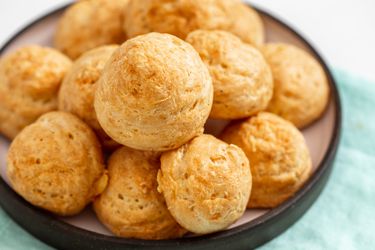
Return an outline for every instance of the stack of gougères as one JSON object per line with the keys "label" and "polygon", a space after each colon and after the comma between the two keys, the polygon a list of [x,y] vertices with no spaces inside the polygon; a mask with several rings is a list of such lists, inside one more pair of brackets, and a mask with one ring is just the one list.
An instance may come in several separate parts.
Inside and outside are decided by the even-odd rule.
{"label": "stack of goug\u00e8res", "polygon": [[[256,11],[237,0],[88,0],[76,2],[68,8],[62,16],[57,27],[53,49],[34,45],[20,48],[0,59],[0,132],[13,141],[10,147],[7,162],[7,173],[13,189],[31,204],[62,216],[71,216],[79,213],[91,202],[100,221],[117,236],[144,239],[164,239],[181,237],[188,232],[205,234],[225,229],[241,217],[247,208],[273,208],[292,196],[310,176],[312,167],[310,155],[302,134],[297,128],[303,128],[319,118],[325,109],[329,98],[329,87],[323,69],[313,57],[293,45],[278,43],[264,44],[264,31],[262,22]],[[218,138],[205,133],[204,126],[208,118],[232,120]]]}

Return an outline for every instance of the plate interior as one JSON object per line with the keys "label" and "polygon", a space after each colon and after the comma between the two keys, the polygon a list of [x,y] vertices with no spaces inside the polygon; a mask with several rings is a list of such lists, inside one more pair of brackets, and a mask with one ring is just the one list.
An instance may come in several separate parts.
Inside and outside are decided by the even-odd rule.
{"label": "plate interior", "polygon": [[[318,167],[328,149],[329,143],[333,134],[335,120],[335,106],[332,97],[327,109],[322,118],[302,131],[310,151],[313,163],[313,172]],[[40,21],[25,31],[19,36],[5,49],[4,54],[26,45],[33,44],[52,46],[53,35],[58,19],[62,12],[60,11]],[[308,46],[292,32],[277,22],[267,16],[263,15],[262,16],[266,29],[267,41],[271,42],[285,42],[293,44],[311,53]],[[106,235],[113,235],[97,219],[89,206],[84,212],[76,216],[67,218],[57,218],[80,228]],[[0,136],[0,173],[2,178],[7,182],[6,171],[6,154],[10,142]],[[243,217],[230,227],[231,228],[244,224],[270,211],[266,209],[259,210],[257,209],[248,209],[245,213]],[[213,120],[209,120],[206,125],[206,133],[211,133],[217,136],[228,122],[225,121]]]}

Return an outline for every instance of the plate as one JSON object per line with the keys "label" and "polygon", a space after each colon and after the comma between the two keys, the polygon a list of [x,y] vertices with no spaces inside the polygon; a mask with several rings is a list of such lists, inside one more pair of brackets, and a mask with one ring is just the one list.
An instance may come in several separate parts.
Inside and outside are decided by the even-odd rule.
{"label": "plate", "polygon": [[[309,148],[313,162],[313,174],[304,186],[291,198],[276,208],[269,210],[247,210],[244,216],[227,230],[208,235],[188,237],[174,240],[150,241],[119,238],[114,236],[102,225],[98,221],[89,206],[81,215],[67,218],[60,218],[42,210],[32,206],[15,193],[10,187],[5,173],[6,165],[6,153],[10,142],[0,136],[0,203],[4,210],[20,225],[36,237],[48,244],[60,249],[136,249],[242,249],[254,248],[272,239],[284,231],[305,213],[318,197],[325,185],[332,169],[332,164],[336,153],[340,135],[341,119],[341,108],[340,99],[334,79],[325,62],[312,45],[287,24],[274,16],[256,8],[260,14],[265,24],[267,41],[291,43],[305,50],[315,57],[322,65],[328,77],[331,93],[329,105],[321,118],[302,131]],[[0,49],[1,56],[27,44],[37,44],[51,46],[54,32],[58,20],[67,5],[35,20],[15,35]],[[220,132],[225,125],[225,121],[209,120],[206,126],[206,132],[216,134]]]}

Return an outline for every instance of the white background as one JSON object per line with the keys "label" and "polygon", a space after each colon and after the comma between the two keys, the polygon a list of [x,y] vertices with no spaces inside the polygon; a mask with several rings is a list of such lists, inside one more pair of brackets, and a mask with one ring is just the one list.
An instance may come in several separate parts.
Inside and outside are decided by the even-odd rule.
{"label": "white background", "polygon": [[[262,8],[275,14],[291,24],[318,48],[331,66],[347,70],[361,75],[369,79],[375,80],[375,0],[311,0],[307,1],[295,0],[252,0],[251,2]],[[0,0],[0,46],[13,34],[27,23],[50,10],[69,2],[68,0]]]}

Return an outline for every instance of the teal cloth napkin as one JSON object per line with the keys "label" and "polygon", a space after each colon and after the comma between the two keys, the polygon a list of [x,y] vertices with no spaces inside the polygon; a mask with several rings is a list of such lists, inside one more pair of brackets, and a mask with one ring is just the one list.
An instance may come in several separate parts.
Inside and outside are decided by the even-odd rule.
{"label": "teal cloth napkin", "polygon": [[[375,249],[375,110],[375,82],[371,82],[341,71],[336,70],[334,74],[341,94],[343,107],[343,129],[342,138],[332,175],[322,194],[308,212],[296,223],[283,234],[261,247],[262,250],[275,249],[338,249],[342,250],[351,249]],[[0,250],[24,249],[33,250],[47,250],[52,249],[34,238],[15,223],[0,208]]]}

